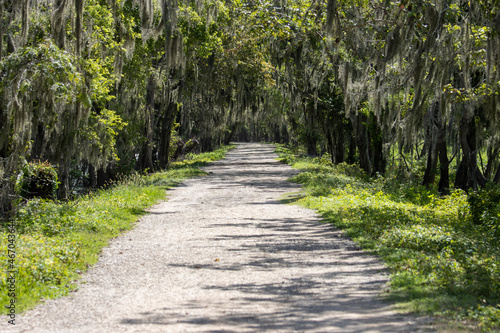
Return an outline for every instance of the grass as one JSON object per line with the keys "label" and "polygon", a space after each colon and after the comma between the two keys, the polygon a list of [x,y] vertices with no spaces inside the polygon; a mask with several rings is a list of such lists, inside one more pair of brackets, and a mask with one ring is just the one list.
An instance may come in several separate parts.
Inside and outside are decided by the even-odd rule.
{"label": "grass", "polygon": [[[166,171],[143,176],[137,175],[126,177],[105,190],[100,190],[81,197],[72,202],[62,203],[37,199],[31,200],[19,209],[15,218],[12,222],[16,229],[16,233],[10,234],[6,224],[0,230],[0,294],[1,314],[7,314],[9,310],[4,307],[15,299],[16,314],[32,308],[43,300],[63,296],[74,290],[80,275],[97,262],[101,251],[111,239],[132,228],[139,217],[146,214],[146,209],[166,198],[166,190],[187,178],[206,174],[198,168],[211,161],[220,160],[231,146],[227,146],[214,152],[188,156],[184,161],[172,163],[171,167]],[[9,294],[10,281],[8,271],[18,271],[15,275],[15,297]]]}
{"label": "grass", "polygon": [[355,166],[345,165],[333,165],[326,159],[301,156],[279,145],[277,151],[283,161],[303,171],[291,180],[304,185],[306,191],[295,202],[318,211],[329,222],[342,229],[360,246],[381,256],[391,271],[389,298],[395,301],[400,311],[435,315],[446,321],[453,330],[500,331],[500,268],[498,238],[489,230],[472,223],[467,194],[461,191],[454,191],[450,196],[440,197],[434,189],[429,189],[407,180],[402,181],[390,176],[373,179],[367,176]]}

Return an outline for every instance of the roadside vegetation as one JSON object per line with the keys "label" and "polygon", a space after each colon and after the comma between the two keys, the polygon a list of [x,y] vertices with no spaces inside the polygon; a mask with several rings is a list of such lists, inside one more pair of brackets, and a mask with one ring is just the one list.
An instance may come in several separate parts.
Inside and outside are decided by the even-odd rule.
{"label": "roadside vegetation", "polygon": [[434,315],[445,318],[456,329],[491,331],[500,330],[500,289],[499,232],[500,206],[498,196],[500,192],[497,186],[467,195],[463,190],[456,190],[446,196],[440,196],[435,188],[422,186],[412,178],[400,179],[395,173],[379,178],[368,177],[358,166],[343,164],[333,165],[328,158],[315,158],[302,155],[298,149],[289,149],[279,145],[277,150],[282,161],[303,172],[291,179],[305,187],[305,193],[295,200],[302,205],[318,210],[326,220],[342,230],[365,249],[380,255],[389,267],[391,274],[389,298],[396,301],[400,310]]}
{"label": "roadside vegetation", "polygon": [[[83,272],[97,261],[102,248],[106,246],[111,239],[132,228],[137,220],[146,213],[146,209],[166,198],[166,190],[184,179],[205,174],[199,167],[209,162],[223,158],[225,153],[232,146],[226,146],[214,152],[188,156],[183,161],[173,162],[168,170],[147,175],[138,175],[128,176],[109,185],[107,189],[97,190],[81,196],[72,201],[62,202],[37,198],[19,203],[13,221],[16,229],[15,238],[15,257],[12,262],[16,271],[16,310],[20,312],[31,308],[42,300],[66,295],[77,288],[75,283]],[[9,304],[11,298],[7,294],[8,236],[7,222],[0,226],[0,304]],[[2,306],[1,314],[7,313],[6,308]]]}

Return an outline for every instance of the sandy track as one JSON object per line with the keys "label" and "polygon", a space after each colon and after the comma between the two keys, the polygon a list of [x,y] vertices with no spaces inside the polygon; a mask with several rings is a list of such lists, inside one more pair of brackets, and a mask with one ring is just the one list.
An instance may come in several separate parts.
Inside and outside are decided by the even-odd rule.
{"label": "sandy track", "polygon": [[216,162],[205,168],[210,175],[190,180],[169,192],[169,200],[153,207],[150,214],[142,218],[133,230],[114,240],[103,252],[99,262],[84,275],[78,291],[65,298],[50,300],[18,318],[14,329],[3,322],[0,331],[15,332],[403,332],[429,331],[422,322],[392,312],[389,304],[377,299],[387,281],[387,273],[378,259],[361,251],[348,239],[330,225],[319,223],[320,219],[313,211],[293,205],[279,204],[281,194],[301,189],[285,180],[296,173],[291,168],[276,161],[272,146],[259,144],[238,144],[238,148],[228,153],[226,159]]}

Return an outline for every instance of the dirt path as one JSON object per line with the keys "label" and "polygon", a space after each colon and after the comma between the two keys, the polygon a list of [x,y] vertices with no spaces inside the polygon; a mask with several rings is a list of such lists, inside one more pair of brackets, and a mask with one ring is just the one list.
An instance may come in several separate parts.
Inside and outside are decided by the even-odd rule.
{"label": "dirt path", "polygon": [[207,166],[208,176],[190,180],[170,192],[168,201],[153,207],[150,215],[143,217],[135,229],[116,239],[103,252],[99,263],[84,275],[79,291],[68,297],[49,301],[17,319],[16,332],[288,332],[404,332],[429,331],[412,318],[394,314],[389,305],[377,299],[387,280],[387,274],[378,259],[363,252],[329,225],[318,223],[320,219],[313,211],[296,206],[280,204],[278,199],[283,193],[300,190],[298,186],[285,180],[296,173],[291,168],[276,161],[272,146],[259,144],[239,144],[238,148],[228,153],[227,158]]}

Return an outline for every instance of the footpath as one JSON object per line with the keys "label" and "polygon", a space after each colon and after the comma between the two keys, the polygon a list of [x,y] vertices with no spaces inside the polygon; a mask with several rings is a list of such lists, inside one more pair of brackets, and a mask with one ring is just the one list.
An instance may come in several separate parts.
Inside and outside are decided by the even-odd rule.
{"label": "footpath", "polygon": [[425,320],[398,314],[392,310],[391,304],[381,300],[389,276],[379,259],[362,251],[338,230],[328,224],[321,223],[321,218],[313,211],[294,205],[282,204],[279,199],[286,193],[300,190],[299,185],[286,181],[297,172],[276,161],[272,145],[244,143],[228,153],[225,159],[206,166],[207,176],[191,179],[169,191],[168,200],[151,208],[150,213],[139,221],[134,229],[113,240],[104,250],[98,263],[82,276],[78,291],[67,297],[47,301],[31,311],[19,316],[15,327],[0,326],[2,332],[217,332],[431,332]]}

